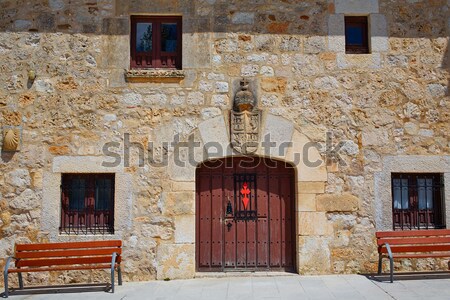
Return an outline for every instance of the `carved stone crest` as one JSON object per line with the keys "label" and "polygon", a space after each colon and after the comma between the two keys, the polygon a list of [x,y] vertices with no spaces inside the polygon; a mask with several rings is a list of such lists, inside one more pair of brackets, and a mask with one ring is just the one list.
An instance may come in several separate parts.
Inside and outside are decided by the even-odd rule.
{"label": "carved stone crest", "polygon": [[257,102],[252,92],[248,90],[249,84],[247,80],[243,79],[240,84],[241,90],[236,93],[230,117],[231,137],[231,145],[234,150],[243,154],[251,154],[257,151],[258,147],[261,118],[261,112],[256,107]]}

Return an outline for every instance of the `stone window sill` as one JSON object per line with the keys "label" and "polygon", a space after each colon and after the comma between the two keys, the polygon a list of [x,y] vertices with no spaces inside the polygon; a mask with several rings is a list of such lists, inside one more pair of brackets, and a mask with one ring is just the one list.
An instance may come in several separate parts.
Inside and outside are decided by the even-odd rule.
{"label": "stone window sill", "polygon": [[179,82],[185,78],[184,70],[170,69],[131,69],[125,71],[125,76],[128,82]]}

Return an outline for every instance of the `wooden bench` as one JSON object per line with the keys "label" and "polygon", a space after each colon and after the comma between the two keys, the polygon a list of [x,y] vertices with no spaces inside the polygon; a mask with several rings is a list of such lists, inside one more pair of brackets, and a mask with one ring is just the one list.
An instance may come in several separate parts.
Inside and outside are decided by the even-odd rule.
{"label": "wooden bench", "polygon": [[382,258],[389,258],[390,262],[390,281],[393,282],[393,259],[398,258],[443,258],[450,257],[450,230],[446,229],[440,230],[420,230],[402,231],[376,232],[379,257],[378,268],[378,274],[381,274],[382,270]]}
{"label": "wooden bench", "polygon": [[[19,288],[23,289],[22,273],[32,272],[55,271],[77,270],[108,269],[111,271],[111,289],[114,294],[114,272],[117,268],[118,276],[118,284],[122,285],[121,270],[120,266],[122,250],[122,241],[118,240],[112,240],[108,241],[77,242],[57,243],[33,244],[16,244],[15,249],[14,256],[8,258],[4,270],[4,281],[5,291],[4,296],[8,297],[9,293],[8,284],[8,274],[13,273],[18,273]],[[9,265],[14,261],[14,269]]]}

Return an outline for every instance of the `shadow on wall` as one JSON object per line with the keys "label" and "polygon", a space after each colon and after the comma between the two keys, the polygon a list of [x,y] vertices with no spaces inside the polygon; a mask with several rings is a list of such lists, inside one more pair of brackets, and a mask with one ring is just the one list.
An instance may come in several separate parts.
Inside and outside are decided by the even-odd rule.
{"label": "shadow on wall", "polygon": [[[183,33],[231,32],[229,33],[239,33],[242,40],[249,39],[245,34],[284,34],[310,36],[325,36],[334,34],[328,23],[330,16],[336,11],[332,0],[305,1],[285,0],[261,1],[251,1],[231,0],[227,1],[181,0],[162,1],[128,0],[88,1],[50,0],[0,0],[0,32],[59,32],[73,34],[79,33],[105,35],[129,35],[130,29],[129,14],[175,14],[183,16]],[[388,25],[387,33],[389,37],[406,38],[425,38],[429,39],[448,38],[450,29],[448,16],[449,6],[447,0],[421,0],[408,4],[403,1],[380,1],[379,6],[380,14],[385,17]],[[450,72],[450,52],[448,44],[441,67]],[[266,46],[270,48],[271,38],[261,41],[261,51]],[[423,14],[422,11],[433,11],[433,14]],[[295,41],[286,41],[288,45],[295,44]],[[450,85],[450,78],[446,86]]]}

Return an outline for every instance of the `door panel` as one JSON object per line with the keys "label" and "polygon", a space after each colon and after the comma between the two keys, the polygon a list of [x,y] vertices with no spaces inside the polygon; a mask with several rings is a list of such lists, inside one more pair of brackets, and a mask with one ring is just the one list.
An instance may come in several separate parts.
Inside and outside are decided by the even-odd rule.
{"label": "door panel", "polygon": [[284,163],[263,160],[250,162],[248,158],[232,158],[219,161],[205,163],[197,169],[196,214],[197,223],[196,246],[197,271],[270,270],[285,270],[292,271],[295,265],[294,244],[295,237],[294,222],[294,173],[292,168],[286,168]]}
{"label": "door panel", "polygon": [[211,267],[221,267],[223,262],[222,259],[222,251],[223,247],[222,243],[223,237],[223,224],[222,220],[223,214],[223,209],[222,188],[223,184],[221,175],[211,176],[212,186],[211,188],[212,192],[211,206],[212,208],[212,216],[211,225],[212,229],[211,234],[212,241],[211,250],[212,254]]}

